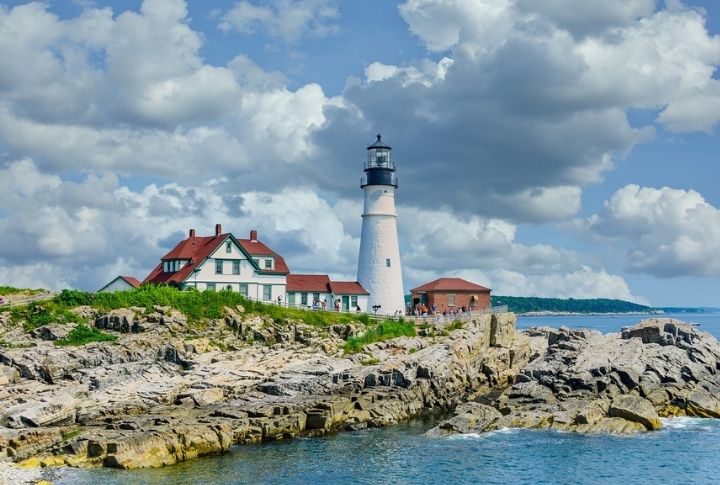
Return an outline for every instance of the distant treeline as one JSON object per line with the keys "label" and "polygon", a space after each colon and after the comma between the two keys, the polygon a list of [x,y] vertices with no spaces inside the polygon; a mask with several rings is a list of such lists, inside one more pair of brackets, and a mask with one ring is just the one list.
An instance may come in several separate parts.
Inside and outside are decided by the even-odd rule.
{"label": "distant treeline", "polygon": [[499,296],[492,295],[492,306],[498,306],[507,305],[510,311],[518,313],[537,312],[559,312],[582,313],[615,313],[638,312],[648,312],[654,310],[650,307],[626,301],[614,299],[568,299],[529,297]]}

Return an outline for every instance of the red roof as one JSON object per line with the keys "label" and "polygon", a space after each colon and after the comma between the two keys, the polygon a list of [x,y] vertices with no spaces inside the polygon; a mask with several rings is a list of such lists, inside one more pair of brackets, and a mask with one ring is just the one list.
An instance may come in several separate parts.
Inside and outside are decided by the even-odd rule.
{"label": "red roof", "polygon": [[291,274],[287,276],[287,292],[317,292],[332,293],[338,295],[358,295],[369,294],[358,282],[346,281],[331,281],[327,275],[313,275]]}
{"label": "red roof", "polygon": [[130,285],[135,288],[139,287],[141,284],[139,280],[134,277],[130,276],[119,276],[124,280]]}
{"label": "red roof", "polygon": [[328,275],[315,275],[293,274],[287,275],[287,292],[330,292],[330,281]]}
{"label": "red roof", "polygon": [[412,293],[442,291],[465,291],[490,292],[490,289],[476,284],[460,278],[440,278],[420,286],[411,290]]}
{"label": "red roof", "polygon": [[289,274],[289,269],[284,259],[260,241],[247,239],[235,239],[245,251],[252,256],[273,256],[275,261],[275,265],[274,269],[267,269],[261,268],[261,273],[282,274]]}
{"label": "red roof", "polygon": [[362,294],[366,295],[370,293],[362,287],[358,282],[352,281],[331,281],[330,285],[333,294],[341,294],[358,295]]}
{"label": "red roof", "polygon": [[[215,250],[219,248],[228,237],[233,239],[251,256],[273,256],[275,260],[275,269],[261,269],[257,272],[265,274],[288,274],[289,270],[283,258],[262,243],[236,239],[229,233],[213,236],[203,237],[191,236],[181,241],[169,252],[162,257],[160,262],[144,280],[143,283],[164,284],[174,283],[179,284],[186,280],[196,268],[200,266]],[[162,260],[186,260],[190,262],[175,272],[163,272]]]}

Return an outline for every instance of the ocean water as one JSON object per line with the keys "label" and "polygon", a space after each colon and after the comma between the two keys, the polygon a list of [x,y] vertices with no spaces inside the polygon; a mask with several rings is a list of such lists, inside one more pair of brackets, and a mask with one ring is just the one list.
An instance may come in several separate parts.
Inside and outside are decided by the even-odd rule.
{"label": "ocean water", "polygon": [[703,313],[701,314],[676,314],[654,315],[599,315],[577,316],[517,316],[517,326],[519,330],[537,326],[548,326],[557,328],[564,325],[570,328],[587,328],[601,331],[603,333],[618,332],[624,327],[630,326],[648,318],[674,318],[688,322],[699,323],[698,330],[706,332],[720,339],[720,313]]}
{"label": "ocean water", "polygon": [[[51,472],[54,483],[80,485],[169,484],[243,484],[268,483],[313,484],[336,483],[368,484],[385,483],[401,484],[512,483],[545,484],[629,484],[720,483],[720,420],[693,418],[666,419],[662,430],[633,437],[592,436],[550,431],[506,430],[485,434],[446,438],[427,438],[422,434],[437,422],[429,420],[409,422],[390,428],[343,433],[321,438],[309,438],[280,443],[234,447],[227,453],[159,469],[125,471],[105,469],[86,470],[56,469]],[[584,327],[610,332],[635,323],[644,317],[521,317],[517,325],[521,328],[538,325]],[[720,315],[685,315],[685,319],[701,323],[700,328],[716,336],[720,335]]]}

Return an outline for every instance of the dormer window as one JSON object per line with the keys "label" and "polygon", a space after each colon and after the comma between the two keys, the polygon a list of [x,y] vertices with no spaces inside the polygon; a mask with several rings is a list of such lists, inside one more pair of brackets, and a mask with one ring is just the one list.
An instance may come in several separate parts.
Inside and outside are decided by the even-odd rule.
{"label": "dormer window", "polygon": [[273,265],[272,264],[272,259],[266,259],[264,265],[265,269],[272,269]]}
{"label": "dormer window", "polygon": [[170,272],[175,272],[180,270],[184,263],[184,261],[182,260],[171,260],[167,261],[163,261],[163,272],[169,273]]}

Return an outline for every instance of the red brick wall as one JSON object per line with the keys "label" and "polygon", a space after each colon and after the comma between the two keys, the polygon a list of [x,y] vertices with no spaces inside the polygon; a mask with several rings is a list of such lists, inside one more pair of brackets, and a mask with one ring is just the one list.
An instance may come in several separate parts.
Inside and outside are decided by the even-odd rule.
{"label": "red brick wall", "polygon": [[[490,299],[490,292],[486,293],[461,291],[456,291],[452,292],[427,292],[427,305],[429,309],[433,303],[436,305],[437,312],[440,313],[451,308],[458,308],[465,306],[466,309],[477,309],[486,308],[491,306]],[[455,305],[451,307],[448,304],[448,294],[455,294]],[[478,299],[474,307],[469,306],[472,295],[476,295]],[[421,296],[413,293],[413,301]]]}

